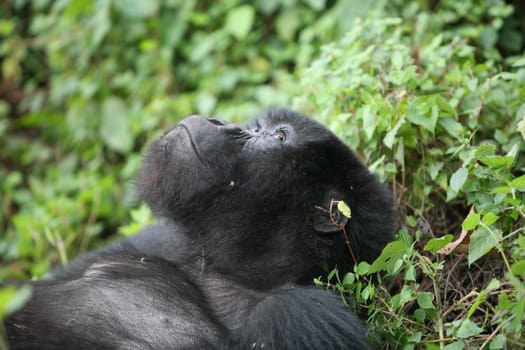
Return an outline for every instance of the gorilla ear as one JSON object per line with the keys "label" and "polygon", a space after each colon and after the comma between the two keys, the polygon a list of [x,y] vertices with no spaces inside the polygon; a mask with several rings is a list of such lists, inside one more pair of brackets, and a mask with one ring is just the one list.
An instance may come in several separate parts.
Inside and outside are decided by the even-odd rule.
{"label": "gorilla ear", "polygon": [[[331,198],[328,204],[327,208],[320,206],[316,206],[314,210],[313,220],[312,225],[317,232],[325,234],[334,233],[340,232],[346,226],[348,219],[350,215],[348,209],[348,213],[344,213],[340,211],[339,205],[338,205],[341,201]],[[346,205],[344,207],[348,208]]]}

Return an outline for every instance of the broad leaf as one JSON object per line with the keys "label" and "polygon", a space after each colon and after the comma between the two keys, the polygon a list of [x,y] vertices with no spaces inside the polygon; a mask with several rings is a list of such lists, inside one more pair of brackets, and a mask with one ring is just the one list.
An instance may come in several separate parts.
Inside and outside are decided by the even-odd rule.
{"label": "broad leaf", "polygon": [[501,231],[496,229],[490,231],[484,228],[480,228],[473,233],[470,238],[468,261],[469,265],[471,264],[486,254],[498,244],[503,239]]}
{"label": "broad leaf", "polygon": [[247,36],[251,29],[253,24],[255,12],[252,6],[248,5],[243,5],[229,11],[226,20],[225,29],[236,38],[240,40],[244,39]]}

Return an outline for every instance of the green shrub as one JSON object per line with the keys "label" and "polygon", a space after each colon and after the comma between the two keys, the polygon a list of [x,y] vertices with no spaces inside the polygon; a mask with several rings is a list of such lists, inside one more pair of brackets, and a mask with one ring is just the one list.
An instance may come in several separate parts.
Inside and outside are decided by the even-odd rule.
{"label": "green shrub", "polygon": [[[301,83],[302,95],[295,100],[295,106],[317,116],[335,132],[348,141],[381,176],[390,183],[397,197],[404,228],[396,241],[390,244],[373,264],[361,263],[352,272],[340,278],[335,272],[320,284],[335,285],[351,303],[365,307],[374,335],[388,340],[388,349],[412,348],[417,344],[424,348],[458,349],[488,347],[495,349],[518,347],[523,344],[523,324],[525,305],[525,212],[524,139],[517,129],[525,114],[525,56],[485,60],[477,48],[464,39],[446,32],[425,38],[420,35],[428,30],[423,13],[412,27],[399,19],[358,20],[341,40],[323,47],[321,56],[305,71]],[[376,272],[382,272],[383,283],[378,286],[372,282]],[[449,244],[454,238],[459,245],[455,249]]]}

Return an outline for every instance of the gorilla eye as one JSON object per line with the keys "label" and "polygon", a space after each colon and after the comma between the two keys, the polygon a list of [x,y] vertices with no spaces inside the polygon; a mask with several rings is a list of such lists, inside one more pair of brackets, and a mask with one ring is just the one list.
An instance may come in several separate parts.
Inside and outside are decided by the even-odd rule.
{"label": "gorilla eye", "polygon": [[282,131],[278,131],[278,132],[274,134],[274,137],[278,140],[282,142],[283,140],[284,142],[286,138],[286,134]]}

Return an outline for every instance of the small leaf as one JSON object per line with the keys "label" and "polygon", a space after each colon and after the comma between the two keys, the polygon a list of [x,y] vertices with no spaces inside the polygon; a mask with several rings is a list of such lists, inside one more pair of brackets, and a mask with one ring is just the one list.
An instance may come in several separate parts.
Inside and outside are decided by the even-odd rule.
{"label": "small leaf", "polygon": [[434,254],[436,253],[442,248],[452,241],[453,237],[450,233],[441,237],[437,238],[430,239],[427,243],[424,248],[425,251],[430,251]]}
{"label": "small leaf", "polygon": [[479,146],[476,150],[476,157],[480,158],[483,157],[492,156],[494,155],[496,150],[496,146],[494,144],[490,143],[486,143]]}
{"label": "small leaf", "polygon": [[499,334],[490,342],[489,349],[492,350],[503,349],[505,345],[506,341],[506,339],[505,335],[501,334]]}
{"label": "small leaf", "polygon": [[525,191],[525,175],[523,175],[521,176],[516,178],[511,181],[511,186],[516,189],[520,191]]}
{"label": "small leaf", "polygon": [[518,67],[525,66],[525,57],[521,57],[521,58],[517,60],[517,61],[512,64],[513,67]]}
{"label": "small leaf", "polygon": [[476,213],[470,213],[464,221],[462,225],[462,228],[467,231],[473,230],[474,229],[479,225],[480,221],[480,214]]}
{"label": "small leaf", "polygon": [[415,265],[409,265],[406,270],[405,275],[404,277],[405,281],[415,281],[416,279],[416,270],[414,266]]}
{"label": "small leaf", "polygon": [[351,286],[355,281],[355,275],[352,273],[346,273],[343,279],[342,284],[345,286]]}
{"label": "small leaf", "polygon": [[295,34],[301,23],[298,17],[296,12],[292,10],[286,11],[281,13],[278,17],[275,23],[275,28],[280,38],[285,41],[293,41]]}
{"label": "small leaf", "polygon": [[463,350],[465,349],[465,345],[463,341],[456,341],[449,344],[447,344],[444,348],[444,350]]}
{"label": "small leaf", "polygon": [[490,167],[495,168],[503,168],[501,167],[509,168],[512,166],[513,162],[513,158],[509,156],[499,156],[493,155],[495,156],[488,156],[479,158],[481,162]]}
{"label": "small leaf", "polygon": [[431,96],[429,97],[421,97],[411,102],[408,108],[407,113],[407,119],[414,124],[421,126],[428,130],[432,133],[434,133],[438,118],[439,114],[439,108],[437,104],[435,104],[435,99]]}
{"label": "small leaf", "polygon": [[439,172],[442,168],[444,164],[444,162],[433,162],[429,164],[428,169],[429,175],[430,175],[432,180],[435,180],[439,174]]}
{"label": "small leaf", "polygon": [[396,139],[397,132],[404,123],[405,122],[405,118],[400,118],[396,123],[388,132],[385,136],[383,140],[383,142],[389,149],[393,149],[392,148]]}
{"label": "small leaf", "polygon": [[478,327],[477,324],[472,321],[468,319],[464,319],[461,325],[458,330],[456,335],[458,338],[465,339],[481,333],[483,330],[483,328]]}
{"label": "small leaf", "polygon": [[247,36],[251,29],[253,24],[255,12],[252,6],[248,5],[243,5],[229,11],[227,15],[225,27],[226,31],[233,35],[233,36],[239,40],[243,39]]}
{"label": "small leaf", "polygon": [[337,268],[335,268],[328,274],[327,279],[329,281],[333,280],[332,279],[338,272]]}
{"label": "small leaf", "polygon": [[525,260],[522,260],[515,263],[511,266],[511,270],[512,274],[516,276],[520,275],[524,275],[525,277]]}
{"label": "small leaf", "polygon": [[435,307],[433,303],[434,297],[433,293],[427,292],[422,292],[417,294],[417,301],[419,306],[425,309],[435,309]]}
{"label": "small leaf", "polygon": [[502,193],[507,194],[512,192],[512,189],[508,186],[502,186],[494,188],[491,190],[491,194],[498,194]]}
{"label": "small leaf", "polygon": [[349,206],[343,201],[338,201],[337,208],[344,216],[350,219],[351,217],[351,210]]}
{"label": "small leaf", "polygon": [[464,131],[463,132],[463,125],[454,119],[450,117],[444,117],[439,119],[439,123],[447,133],[448,133],[452,136],[457,139],[461,138]]}
{"label": "small leaf", "polygon": [[461,167],[463,168],[460,168],[451,176],[450,181],[450,187],[453,191],[457,192],[461,191],[460,190],[463,186],[468,176],[468,171],[465,167]]}
{"label": "small leaf", "polygon": [[486,226],[489,226],[496,222],[499,218],[500,217],[491,212],[489,212],[483,216],[482,221]]}
{"label": "small leaf", "polygon": [[368,272],[369,274],[377,272],[382,270],[389,271],[395,264],[399,260],[403,257],[407,250],[407,246],[405,242],[401,240],[399,240],[392,242],[388,243],[380,255],[372,264]]}
{"label": "small leaf", "polygon": [[364,261],[361,261],[357,266],[356,270],[357,274],[362,276],[363,275],[367,274],[370,268],[370,264]]}
{"label": "small leaf", "polygon": [[500,243],[503,238],[500,230],[494,230],[490,231],[487,229],[483,228],[477,230],[471,235],[470,240],[468,260],[469,265],[470,265],[477,260],[486,254],[498,244]]}

